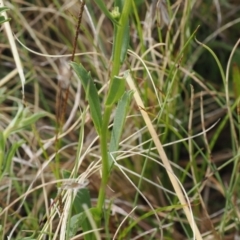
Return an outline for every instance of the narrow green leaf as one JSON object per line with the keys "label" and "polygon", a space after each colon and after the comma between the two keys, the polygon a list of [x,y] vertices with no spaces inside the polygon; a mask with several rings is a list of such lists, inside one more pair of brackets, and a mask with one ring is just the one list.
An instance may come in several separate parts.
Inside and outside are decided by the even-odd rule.
{"label": "narrow green leaf", "polygon": [[3,133],[5,139],[9,136],[15,127],[18,126],[20,119],[22,119],[23,111],[24,113],[24,108],[22,104],[20,104],[18,108],[18,110],[14,118],[13,119],[4,131],[4,135]]}
{"label": "narrow green leaf", "polygon": [[105,104],[106,106],[110,106],[117,102],[122,96],[124,92],[125,88],[125,79],[123,78],[117,77],[115,76],[111,83],[108,94],[107,99]]}
{"label": "narrow green leaf", "polygon": [[5,11],[9,9],[6,7],[0,7],[0,13],[4,12]]}
{"label": "narrow green leaf", "polygon": [[4,171],[9,173],[10,172],[12,160],[17,150],[24,142],[25,141],[21,140],[19,141],[12,144],[14,145],[11,145],[10,149],[6,155],[6,157],[4,161]]}
{"label": "narrow green leaf", "polygon": [[30,125],[35,123],[35,122],[41,118],[46,116],[47,114],[44,112],[38,112],[33,114],[29,117],[27,117],[22,120],[19,125],[17,129],[18,130],[25,127],[30,126]]}
{"label": "narrow green leaf", "polygon": [[[4,16],[0,16],[0,24],[1,24],[10,20],[10,18],[7,19],[6,20]],[[0,14],[5,11],[9,9],[6,7],[1,7],[0,10]]]}
{"label": "narrow green leaf", "polygon": [[[114,44],[113,48],[119,48],[120,50],[120,64],[124,64],[123,63],[126,57],[129,46],[130,32],[129,22],[127,19],[126,24],[119,26],[114,25]],[[121,39],[122,38],[121,44],[118,44],[118,41],[115,41],[115,39],[119,38],[119,31],[123,32],[122,33]],[[113,55],[114,53],[116,51],[113,51]],[[111,57],[114,59],[114,56]]]}
{"label": "narrow green leaf", "polygon": [[[132,8],[131,3],[132,5],[132,0],[124,1],[124,5],[120,14],[119,25],[114,25],[114,38],[112,56],[113,66],[112,71],[111,78],[119,73],[120,67],[124,60],[127,52],[129,41],[129,16]],[[117,2],[116,4],[117,4],[121,5],[122,4]]]}
{"label": "narrow green leaf", "polygon": [[126,117],[130,104],[130,103],[133,93],[132,91],[127,91],[129,92],[125,92],[118,104],[114,120],[113,126],[110,143],[109,148],[109,173],[114,163],[113,160],[114,157],[115,159],[116,153],[113,152],[117,152],[120,140]]}
{"label": "narrow green leaf", "polygon": [[29,109],[30,108],[24,108],[22,104],[19,104],[18,110],[14,118],[7,127],[4,131],[3,136],[4,134],[5,139],[7,139],[9,135],[20,130],[21,129],[30,125],[34,123],[39,119],[47,115],[47,114],[43,112],[39,112],[32,114]]}
{"label": "narrow green leaf", "polygon": [[2,16],[0,16],[0,24],[1,24],[10,20],[9,18],[7,19],[6,19]]}
{"label": "narrow green leaf", "polygon": [[90,72],[88,73],[82,65],[74,62],[73,62],[70,64],[74,70],[76,74],[80,80],[84,88],[86,95],[86,97],[89,103],[92,119],[95,126],[96,130],[99,135],[101,134],[102,122],[102,118],[100,101],[99,98],[98,93],[93,80],[90,74]]}
{"label": "narrow green leaf", "polygon": [[129,47],[130,32],[129,21],[127,21],[126,25],[122,28],[124,28],[122,45],[121,49],[120,62],[122,65],[126,57],[127,53],[127,51]]}
{"label": "narrow green leaf", "polygon": [[232,71],[233,75],[232,73],[233,77],[233,81],[234,93],[235,99],[239,99],[240,95],[240,67],[238,67],[236,63],[235,65],[234,63]]}

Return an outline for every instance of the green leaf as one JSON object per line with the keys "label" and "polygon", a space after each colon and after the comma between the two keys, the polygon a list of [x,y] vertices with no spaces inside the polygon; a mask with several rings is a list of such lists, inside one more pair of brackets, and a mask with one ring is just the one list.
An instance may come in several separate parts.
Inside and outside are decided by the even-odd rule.
{"label": "green leaf", "polygon": [[[86,232],[92,230],[91,224],[90,223],[85,212],[81,212],[73,216],[70,220],[70,226],[69,233],[69,237],[71,237],[75,236],[80,227],[81,229],[82,227],[83,232]],[[98,209],[96,208],[89,208],[89,211],[95,220],[99,218],[100,214]],[[83,236],[85,240],[90,240],[94,239],[94,233],[89,233]]]}
{"label": "green leaf", "polygon": [[233,76],[233,81],[234,93],[235,99],[239,99],[240,95],[240,68],[236,65],[238,64],[233,64],[232,74]]}
{"label": "green leaf", "polygon": [[71,172],[65,169],[63,169],[62,172],[62,176],[67,179],[71,176]]}
{"label": "green leaf", "polygon": [[126,25],[122,28],[124,28],[123,37],[122,45],[121,49],[120,62],[122,65],[126,57],[127,53],[127,51],[129,47],[130,32],[129,21],[127,21]]}
{"label": "green leaf", "polygon": [[111,83],[108,94],[107,99],[105,104],[106,106],[110,106],[117,102],[122,96],[124,92],[125,88],[125,79],[123,78],[117,77],[115,76],[111,82]]}
{"label": "green leaf", "polygon": [[135,0],[135,3],[137,6],[140,5],[144,3],[144,0]]}
{"label": "green leaf", "polygon": [[21,140],[19,141],[12,144],[14,145],[11,145],[10,149],[6,155],[5,159],[4,160],[4,171],[9,173],[10,172],[12,160],[17,150],[25,141]]}
{"label": "green leaf", "polygon": [[[0,24],[1,24],[10,20],[10,18],[7,19],[6,20],[4,16],[0,16]],[[0,10],[0,14],[5,11],[9,9],[6,7],[1,7]]]}
{"label": "green leaf", "polygon": [[[114,38],[112,56],[113,66],[112,70],[111,77],[112,78],[119,73],[120,67],[122,64],[125,58],[129,44],[129,16],[132,8],[131,3],[132,5],[132,0],[128,0],[130,1],[125,1],[122,9],[121,14],[119,21],[119,25],[114,25]],[[116,5],[117,4],[121,5],[121,3],[117,1]]]}
{"label": "green leaf", "polygon": [[[47,115],[46,113],[42,112],[40,112],[32,114],[29,109],[30,108],[24,108],[22,104],[19,104],[18,111],[14,118],[7,127],[4,131],[4,135],[5,139],[7,139],[9,135],[17,131],[34,123],[39,119]],[[30,115],[29,117],[27,116]]]}
{"label": "green leaf", "polygon": [[99,98],[98,93],[93,80],[90,74],[90,72],[88,73],[82,65],[74,62],[73,62],[70,64],[74,70],[76,74],[80,80],[84,88],[86,95],[86,97],[89,103],[92,119],[93,122],[95,127],[98,134],[101,135],[102,121],[101,107]]}
{"label": "green leaf", "polygon": [[39,113],[35,113],[33,114],[29,117],[24,118],[20,123],[17,129],[18,130],[19,130],[25,127],[29,126],[34,123],[41,118],[46,116],[47,114],[44,112],[37,112]]}
{"label": "green leaf", "polygon": [[0,16],[0,24],[1,24],[10,20],[11,19],[6,19],[2,16]]}
{"label": "green leaf", "polygon": [[90,208],[89,210],[91,214],[92,215],[94,220],[97,222],[99,222],[101,219],[102,214],[97,207],[93,207],[95,208]]}
{"label": "green leaf", "polygon": [[[67,236],[71,237],[75,236],[77,232],[81,227],[83,231],[84,232],[88,231],[92,229],[88,219],[86,219],[86,215],[84,211],[83,205],[87,206],[90,210],[91,206],[91,201],[89,191],[87,188],[82,188],[77,191],[77,193],[72,204],[72,215],[73,215],[70,220],[69,229],[69,235]],[[64,178],[69,178],[71,174],[69,171],[63,171],[63,174]],[[88,234],[84,236],[84,240],[90,240],[91,234]]]}
{"label": "green leaf", "polygon": [[9,9],[6,7],[0,7],[0,13],[4,12],[5,11]]}
{"label": "green leaf", "polygon": [[132,100],[133,92],[131,91],[127,91],[129,92],[125,92],[118,104],[114,120],[113,126],[110,143],[109,148],[109,158],[108,156],[109,162],[109,173],[114,163],[113,158],[115,158],[116,154],[115,152],[118,150],[120,139],[123,129],[126,117],[130,104],[131,98]]}

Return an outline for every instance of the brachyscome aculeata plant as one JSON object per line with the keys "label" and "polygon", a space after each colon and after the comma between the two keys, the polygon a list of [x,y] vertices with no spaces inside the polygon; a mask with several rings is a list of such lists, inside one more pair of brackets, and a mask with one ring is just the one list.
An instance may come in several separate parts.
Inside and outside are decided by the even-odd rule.
{"label": "brachyscome aculeata plant", "polygon": [[[120,68],[123,63],[128,49],[129,39],[129,17],[131,10],[132,1],[123,1],[115,0],[115,7],[112,14],[107,10],[105,4],[101,1],[95,1],[99,7],[113,23],[114,27],[114,40],[112,50],[112,57],[111,61],[112,65],[110,76],[109,88],[103,110],[101,107],[100,102],[96,87],[91,76],[83,66],[74,62],[71,63],[71,65],[79,79],[80,79],[85,91],[87,99],[89,103],[91,115],[96,131],[99,134],[102,162],[102,168],[101,172],[102,176],[101,185],[96,208],[90,209],[98,226],[100,224],[100,220],[102,216],[105,198],[105,192],[113,162],[112,157],[109,153],[117,150],[122,130],[132,93],[131,91],[125,91],[125,80],[121,77],[119,75]],[[108,147],[108,128],[111,115],[116,103],[118,104],[115,118],[110,143]]]}

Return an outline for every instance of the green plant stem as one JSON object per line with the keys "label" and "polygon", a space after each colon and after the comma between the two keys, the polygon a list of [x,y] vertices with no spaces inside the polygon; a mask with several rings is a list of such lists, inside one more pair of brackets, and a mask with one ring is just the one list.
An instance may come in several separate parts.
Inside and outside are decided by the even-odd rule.
{"label": "green plant stem", "polygon": [[[108,126],[112,110],[114,105],[110,105],[112,106],[105,106],[105,110],[103,116],[103,121],[101,133],[100,138],[100,143],[102,159],[102,177],[100,189],[98,197],[97,207],[100,213],[102,213],[102,206],[104,205],[106,188],[109,176],[108,150]],[[111,78],[110,85],[111,85],[114,79],[114,77],[118,75],[120,70],[121,65],[121,61],[120,56],[121,56],[122,44],[124,36],[124,29],[126,25],[128,22],[129,15],[131,8],[131,0],[125,0],[124,2],[124,6],[119,21],[119,25],[115,24],[113,25],[116,29],[116,34],[114,39],[113,52],[113,57],[112,62],[113,62],[111,74]]]}
{"label": "green plant stem", "polygon": [[119,21],[119,25],[114,24],[116,25],[113,26],[117,29],[115,39],[114,37],[113,54],[113,65],[111,75],[111,83],[114,77],[114,76],[118,75],[121,66],[121,62],[120,55],[121,57],[122,46],[124,35],[124,27],[125,29],[127,22],[128,24],[129,15],[131,8],[132,0],[125,0],[124,3],[123,9]]}
{"label": "green plant stem", "polygon": [[98,197],[97,207],[101,213],[102,211],[102,207],[104,203],[105,197],[105,191],[108,180],[108,174],[109,176],[108,169],[109,169],[108,164],[108,147],[107,142],[108,138],[108,125],[112,110],[112,107],[106,107],[103,118],[102,132],[100,138],[100,144],[102,159],[102,177],[100,189]]}

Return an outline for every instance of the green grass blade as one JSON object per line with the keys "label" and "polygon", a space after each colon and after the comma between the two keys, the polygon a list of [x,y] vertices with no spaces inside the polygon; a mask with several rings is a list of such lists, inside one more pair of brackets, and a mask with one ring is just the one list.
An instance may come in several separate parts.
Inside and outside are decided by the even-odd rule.
{"label": "green grass blade", "polygon": [[127,51],[129,47],[130,32],[129,21],[127,21],[125,26],[123,26],[124,30],[123,31],[123,37],[121,51],[120,58],[120,62],[122,65],[126,57]]}
{"label": "green grass blade", "polygon": [[90,74],[90,72],[87,72],[85,68],[80,64],[78,64],[74,62],[73,62],[70,64],[74,70],[76,74],[80,80],[84,88],[86,95],[86,97],[89,103],[92,119],[97,132],[100,136],[101,132],[102,124],[102,120],[101,107],[99,98],[98,93],[93,80]]}

